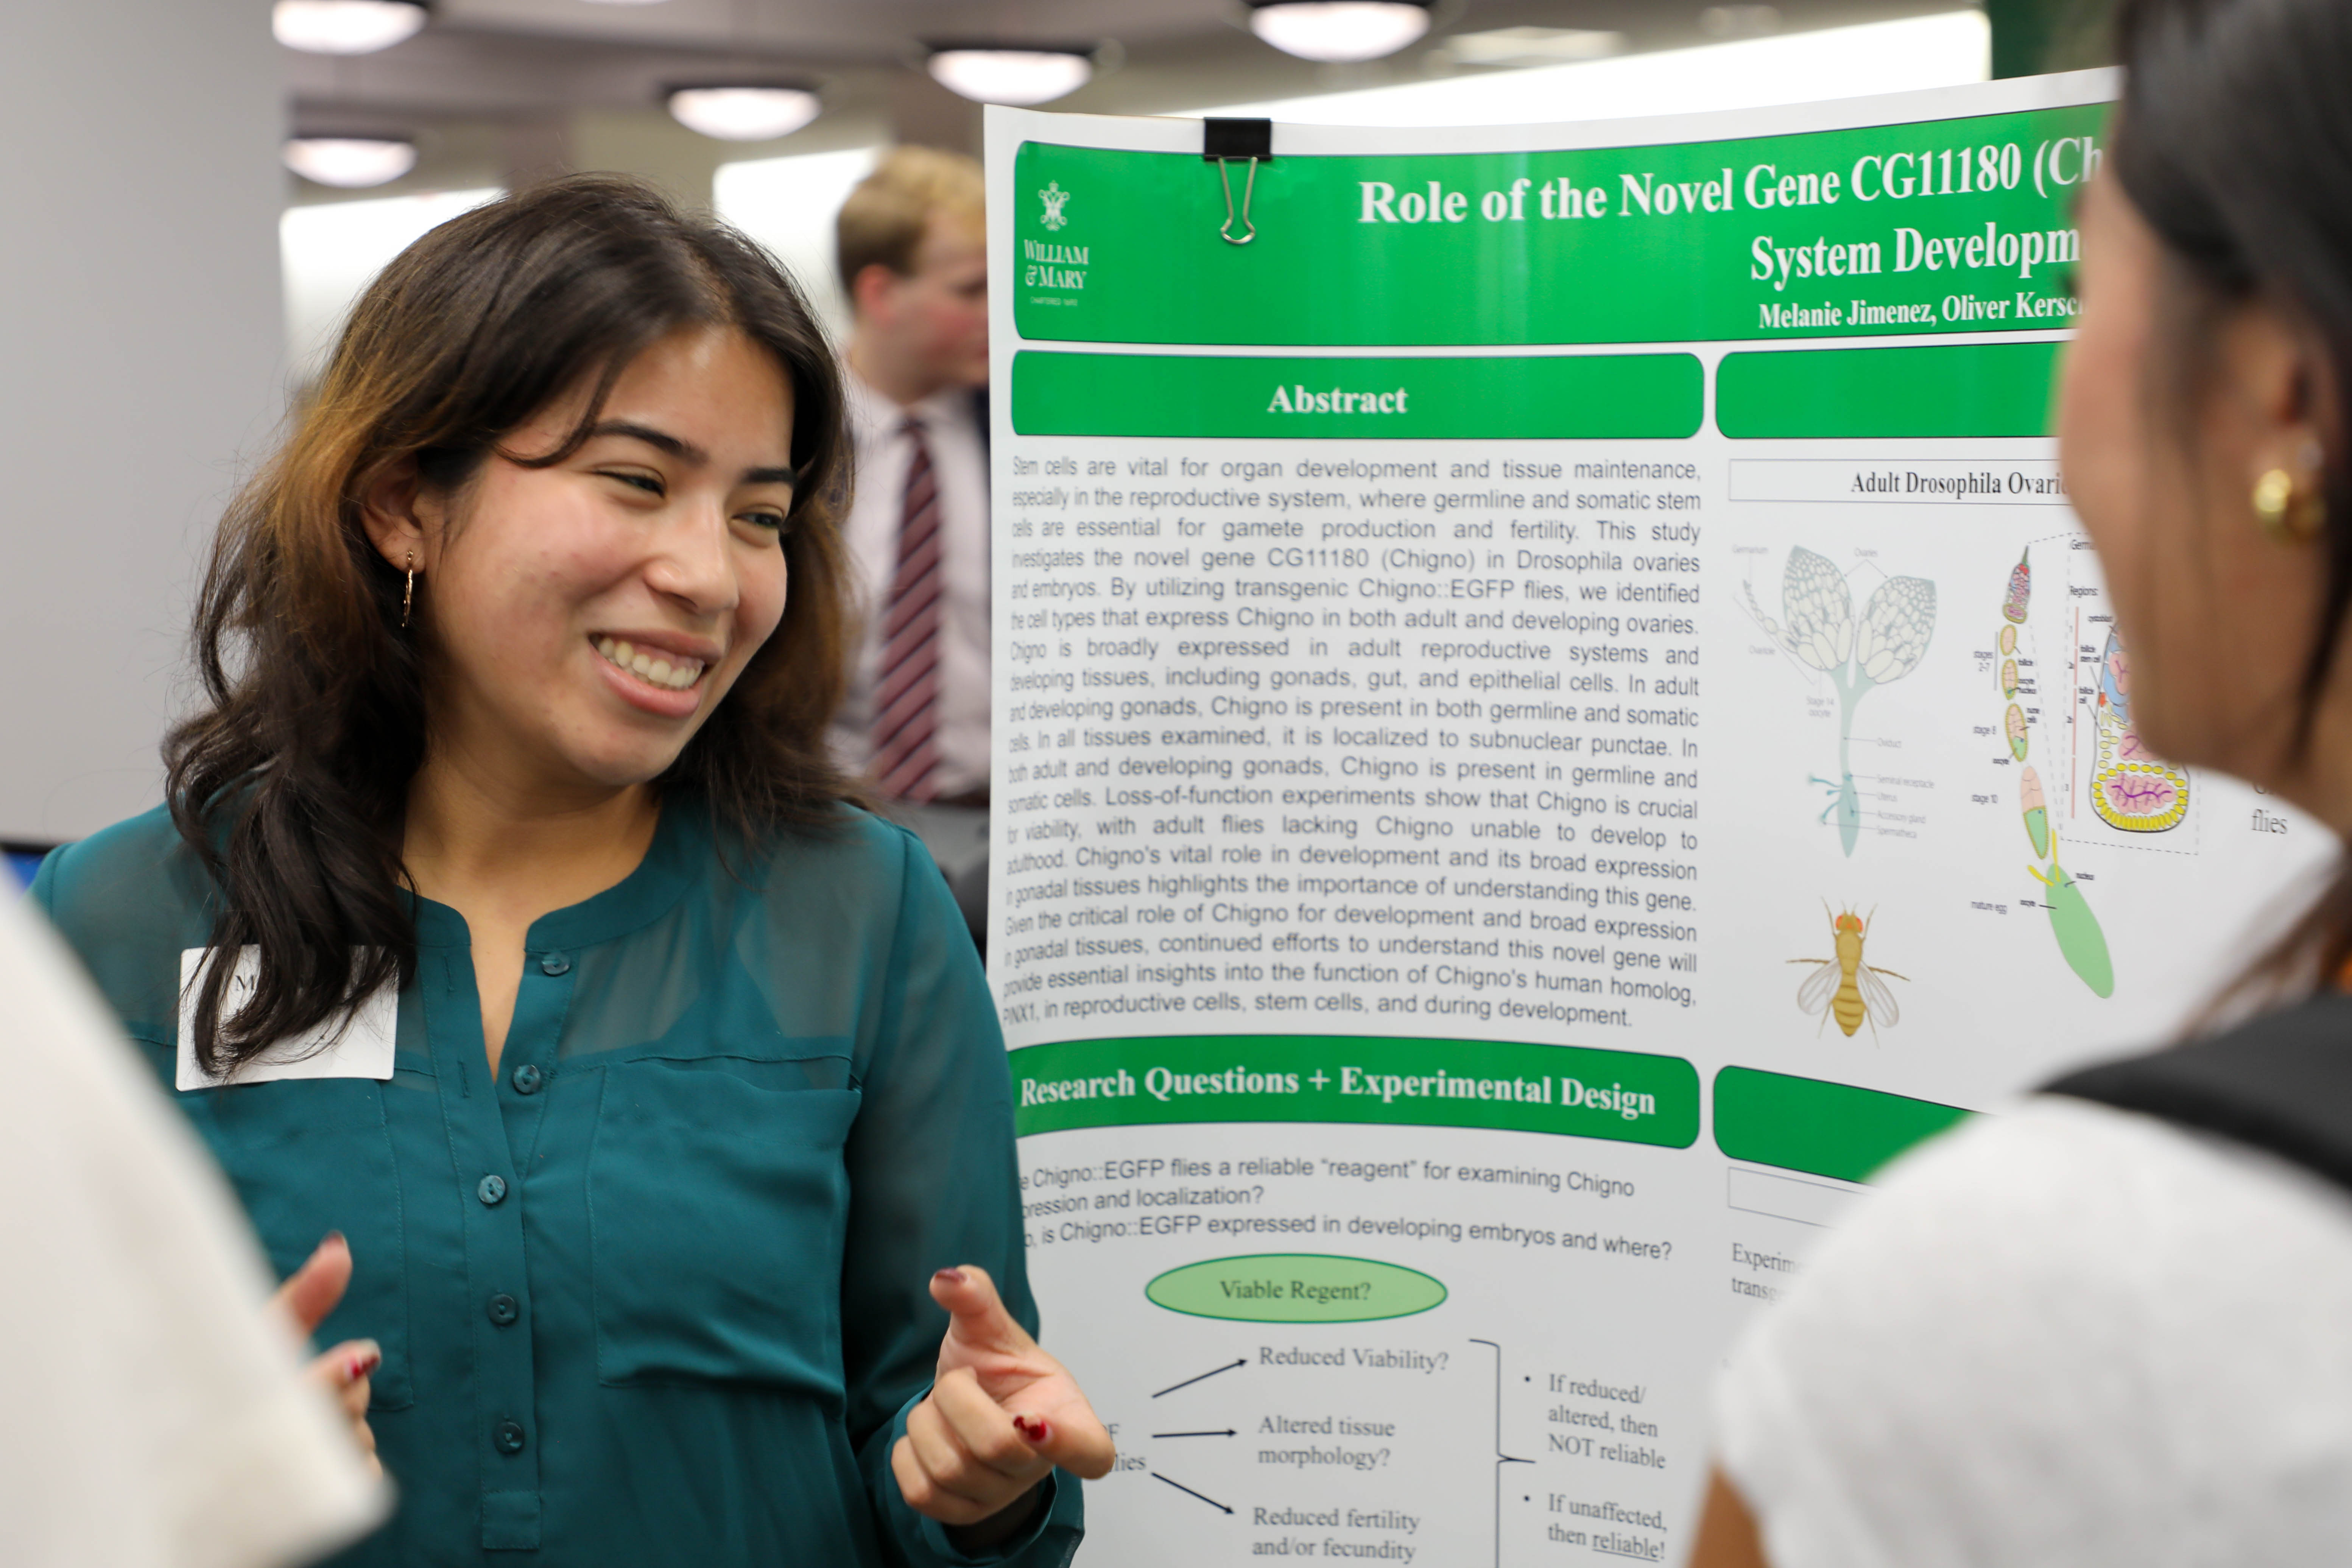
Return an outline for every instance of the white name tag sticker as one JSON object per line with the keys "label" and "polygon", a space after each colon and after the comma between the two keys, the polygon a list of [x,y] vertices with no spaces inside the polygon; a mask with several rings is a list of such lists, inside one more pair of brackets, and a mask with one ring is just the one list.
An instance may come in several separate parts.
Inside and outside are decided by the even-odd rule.
{"label": "white name tag sticker", "polygon": [[[222,1079],[205,1072],[194,1051],[194,1024],[199,974],[212,949],[184,950],[174,1088],[182,1091],[286,1079],[365,1079],[385,1081],[393,1078],[397,1023],[397,990],[389,984],[366,1000],[344,1026],[340,1019],[274,1044]],[[259,973],[259,948],[249,944],[242,949],[222,1001],[221,1017],[232,1016],[252,993]]]}

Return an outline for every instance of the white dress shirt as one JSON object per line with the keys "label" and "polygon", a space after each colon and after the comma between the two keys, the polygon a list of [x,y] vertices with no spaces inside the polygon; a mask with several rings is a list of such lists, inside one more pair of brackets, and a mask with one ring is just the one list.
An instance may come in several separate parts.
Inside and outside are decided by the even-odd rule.
{"label": "white dress shirt", "polygon": [[355,1537],[383,1518],[390,1495],[368,1475],[341,1413],[299,1374],[294,1336],[264,1317],[270,1277],[225,1179],[125,1044],[75,959],[0,870],[0,1052],[8,1076],[0,1108],[0,1563],[17,1568],[242,1568],[308,1561]]}
{"label": "white dress shirt", "polygon": [[990,555],[988,459],[972,390],[950,387],[908,408],[899,405],[844,367],[849,421],[856,458],[855,493],[843,528],[866,630],[855,658],[850,691],[832,731],[836,759],[845,767],[863,773],[871,756],[872,693],[881,652],[878,626],[893,577],[912,444],[903,426],[909,416],[920,425],[931,455],[940,512],[942,617],[935,743],[938,763],[932,777],[939,797],[953,797],[987,785],[990,774]]}

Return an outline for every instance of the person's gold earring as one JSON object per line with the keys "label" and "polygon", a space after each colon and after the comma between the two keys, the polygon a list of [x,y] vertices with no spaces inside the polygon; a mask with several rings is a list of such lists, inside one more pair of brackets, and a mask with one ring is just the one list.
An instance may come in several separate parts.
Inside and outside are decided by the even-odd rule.
{"label": "person's gold earring", "polygon": [[2306,542],[2317,531],[2315,522],[2296,516],[2297,487],[2293,476],[2287,470],[2274,468],[2264,472],[2257,480],[2252,492],[2252,507],[2263,533],[2276,544],[2292,545]]}
{"label": "person's gold earring", "polygon": [[415,555],[413,552],[408,552],[405,560],[406,576],[404,595],[401,626],[405,629],[410,626],[413,611],[414,591],[415,577]]}

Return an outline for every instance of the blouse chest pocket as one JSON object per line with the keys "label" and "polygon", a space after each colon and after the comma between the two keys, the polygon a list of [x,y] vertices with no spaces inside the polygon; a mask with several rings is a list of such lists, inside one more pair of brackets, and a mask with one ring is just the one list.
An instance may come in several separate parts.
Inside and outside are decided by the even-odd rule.
{"label": "blouse chest pocket", "polygon": [[383,1362],[372,1379],[372,1409],[398,1410],[413,1403],[403,1202],[380,1083],[366,1079],[278,1080],[211,1089],[188,1096],[197,1125],[227,1173],[280,1279],[300,1268],[330,1230],[344,1234],[354,1261],[352,1280],[341,1302],[315,1331],[315,1342],[323,1348],[347,1339],[373,1338],[383,1346]]}
{"label": "blouse chest pocket", "polygon": [[845,1081],[845,1071],[803,1073],[798,1063],[705,1058],[691,1061],[638,1060],[607,1068],[587,1173],[598,1375],[605,1384],[684,1381],[761,1382],[838,1399],[843,1381],[838,1309],[849,1188],[842,1149],[861,1101],[855,1090],[808,1087],[811,1078]]}

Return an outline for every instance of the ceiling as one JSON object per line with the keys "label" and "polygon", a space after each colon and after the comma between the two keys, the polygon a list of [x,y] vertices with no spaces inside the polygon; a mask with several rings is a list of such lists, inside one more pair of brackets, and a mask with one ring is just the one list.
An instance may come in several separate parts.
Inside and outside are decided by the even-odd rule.
{"label": "ceiling", "polygon": [[[421,35],[378,55],[340,58],[284,51],[294,127],[304,133],[399,133],[417,136],[424,157],[404,187],[505,182],[551,167],[628,164],[689,186],[743,147],[709,142],[668,124],[658,105],[666,86],[717,77],[814,82],[827,109],[814,125],[752,155],[908,140],[974,147],[979,113],[919,71],[924,43],[978,40],[1112,46],[1094,82],[1051,107],[1074,111],[1145,113],[1370,86],[1452,68],[1444,41],[1454,35],[1527,26],[1622,33],[1626,52],[1687,47],[1758,30],[1795,31],[1952,9],[1954,0],[1777,0],[1773,5],[1706,6],[1698,0],[1444,0],[1431,37],[1389,59],[1352,68],[1320,67],[1280,54],[1248,33],[1240,0],[667,0],[654,4],[607,4],[591,0],[436,0],[433,20]],[[333,199],[333,194],[306,186],[297,200]]]}

